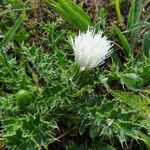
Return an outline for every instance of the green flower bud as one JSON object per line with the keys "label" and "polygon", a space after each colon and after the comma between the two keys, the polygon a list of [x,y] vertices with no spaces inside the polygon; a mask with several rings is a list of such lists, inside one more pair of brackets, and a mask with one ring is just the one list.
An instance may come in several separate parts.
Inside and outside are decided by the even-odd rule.
{"label": "green flower bud", "polygon": [[29,91],[25,90],[21,90],[23,89],[19,90],[16,94],[17,103],[18,107],[22,110],[23,108],[23,110],[27,108],[26,107],[30,105],[32,101],[32,95]]}

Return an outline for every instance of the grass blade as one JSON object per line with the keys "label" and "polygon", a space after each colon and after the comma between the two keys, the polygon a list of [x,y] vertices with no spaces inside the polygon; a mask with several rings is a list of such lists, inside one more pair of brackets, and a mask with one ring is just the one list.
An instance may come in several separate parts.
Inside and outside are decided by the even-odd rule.
{"label": "grass blade", "polygon": [[82,9],[70,0],[65,1],[63,0],[59,0],[55,1],[51,0],[44,0],[44,2],[54,10],[60,14],[63,18],[71,24],[75,26],[78,29],[82,31],[85,31],[91,23],[90,18]]}
{"label": "grass blade", "polygon": [[119,22],[123,22],[123,18],[121,14],[120,8],[120,4],[119,0],[115,0],[115,6],[117,14],[118,20]]}
{"label": "grass blade", "polygon": [[83,11],[83,9],[70,0],[66,0],[67,3],[71,6],[73,7],[71,8],[75,9],[73,10],[79,13],[86,21],[87,19],[87,23],[88,21],[90,24],[91,20],[90,16]]}
{"label": "grass blade", "polygon": [[78,22],[77,24],[76,18],[75,20],[74,16],[72,16],[64,10],[64,8],[58,3],[57,2],[53,3],[46,1],[44,2],[49,6],[55,11],[59,13],[66,21],[73,25],[78,29],[81,30],[85,30],[85,26],[84,28],[83,24],[80,24],[83,22]]}
{"label": "grass blade", "polygon": [[76,22],[82,22],[82,24],[83,28],[87,29],[89,25],[89,22],[81,16],[79,12],[74,10],[69,4],[70,3],[65,2],[67,1],[62,0],[58,0],[59,4],[61,4],[62,8],[69,14],[71,14],[70,18],[71,17],[72,19],[72,15],[76,20]]}
{"label": "grass blade", "polygon": [[147,58],[148,57],[150,56],[150,30],[149,32],[147,31],[144,36],[143,46],[144,54]]}
{"label": "grass blade", "polygon": [[[141,14],[143,9],[142,6],[142,0],[136,0],[135,3],[136,1],[135,6],[135,15],[133,25],[136,23],[139,23]],[[138,39],[138,37],[140,33],[141,29],[139,28],[140,29],[136,29],[131,32],[131,44],[132,50],[134,48]]]}
{"label": "grass blade", "polygon": [[7,44],[12,41],[14,36],[16,32],[23,22],[23,15],[21,15],[16,21],[15,23],[9,30],[5,35],[1,42],[0,43],[0,53],[2,54],[4,61],[6,64],[7,66],[8,64],[7,57],[5,51],[4,50]]}
{"label": "grass blade", "polygon": [[123,33],[127,33],[132,31],[141,27],[145,27],[150,28],[150,23],[148,22],[141,22],[137,23],[133,25],[129,28],[127,30],[123,31]]}
{"label": "grass blade", "polygon": [[125,37],[122,33],[121,31],[117,26],[113,25],[115,33],[117,34],[120,40],[122,45],[123,45],[124,49],[124,51],[127,57],[130,58],[132,53],[132,50],[129,43]]}
{"label": "grass blade", "polygon": [[23,21],[23,19],[22,14],[16,21],[15,23],[6,34],[0,43],[0,50],[4,49],[7,44],[12,41],[13,38],[16,32],[22,23]]}
{"label": "grass blade", "polygon": [[136,0],[135,7],[136,7],[135,10],[135,16],[134,21],[135,23],[139,22],[142,11],[143,10],[142,5],[143,0]]}
{"label": "grass blade", "polygon": [[131,5],[128,17],[127,25],[129,29],[134,23],[135,13],[135,0],[133,0],[133,1]]}

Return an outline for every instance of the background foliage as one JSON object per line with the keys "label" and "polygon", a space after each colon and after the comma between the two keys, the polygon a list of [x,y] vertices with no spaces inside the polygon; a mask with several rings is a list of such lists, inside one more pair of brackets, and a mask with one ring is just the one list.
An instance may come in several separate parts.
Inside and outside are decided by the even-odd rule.
{"label": "background foliage", "polygon": [[[0,147],[17,150],[38,149],[62,149],[73,150],[79,149],[84,150],[88,149],[95,150],[102,149],[106,150],[123,149],[139,149],[141,150],[150,149],[150,102],[149,98],[150,90],[150,75],[150,43],[149,2],[140,0],[129,2],[130,10],[126,5],[126,1],[117,1],[105,2],[110,4],[110,9],[116,10],[115,17],[118,13],[118,20],[115,18],[112,22],[113,13],[111,17],[105,5],[101,6],[97,5],[94,10],[98,9],[96,18],[91,17],[90,11],[86,10],[87,4],[77,1],[74,3],[70,0],[59,0],[55,1],[51,0],[37,1],[5,0],[0,1],[0,36],[1,40],[0,45],[0,119],[1,123],[0,136]],[[75,35],[78,30],[85,31],[89,25],[92,25],[98,30],[102,29],[107,36],[114,42],[114,51],[111,60],[107,60],[107,64],[92,70],[84,84],[80,84],[77,75],[77,67],[74,61],[73,51],[68,41],[68,38]],[[127,9],[127,14],[123,14],[122,9]],[[83,11],[80,6],[88,12],[88,14]],[[124,15],[128,15],[127,19]]]}

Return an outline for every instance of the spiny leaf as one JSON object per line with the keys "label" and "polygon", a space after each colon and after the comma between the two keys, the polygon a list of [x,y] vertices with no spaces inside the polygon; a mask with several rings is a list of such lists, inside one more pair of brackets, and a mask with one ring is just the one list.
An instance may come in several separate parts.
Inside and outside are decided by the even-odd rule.
{"label": "spiny leaf", "polygon": [[143,133],[144,132],[137,131],[137,133],[140,137],[141,140],[144,141],[145,145],[147,146],[148,150],[150,150],[150,137]]}
{"label": "spiny leaf", "polygon": [[111,91],[111,92],[115,97],[116,98],[120,101],[124,103],[125,103],[131,107],[136,110],[141,111],[147,114],[148,114],[150,113],[148,105],[150,104],[150,102],[146,97],[137,95],[134,94],[129,92],[115,91]]}
{"label": "spiny leaf", "polygon": [[141,85],[143,84],[143,79],[139,76],[137,74],[131,73],[125,73],[127,74],[122,74],[121,77],[121,82],[124,86],[124,83],[129,89],[134,90],[139,90]]}
{"label": "spiny leaf", "polygon": [[130,131],[126,132],[127,135],[133,138],[138,140],[142,140],[145,144],[147,146],[148,150],[150,150],[150,137],[143,133],[143,132],[135,130]]}

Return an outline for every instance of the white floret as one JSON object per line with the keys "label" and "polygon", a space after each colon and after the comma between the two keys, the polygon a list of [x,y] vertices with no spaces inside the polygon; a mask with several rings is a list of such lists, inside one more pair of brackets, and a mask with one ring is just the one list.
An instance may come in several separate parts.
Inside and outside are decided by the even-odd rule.
{"label": "white floret", "polygon": [[94,32],[96,31],[89,29],[88,28],[87,32],[83,33],[79,33],[79,35],[75,36],[74,40],[73,38],[70,39],[71,43],[72,46],[75,54],[75,60],[79,65],[81,69],[81,71],[86,70],[92,69],[93,68],[97,66],[102,64],[105,60],[105,59],[109,57],[112,52],[111,47],[112,49],[112,46],[111,41],[107,40],[108,39],[104,36],[102,31],[100,31],[97,33]]}

